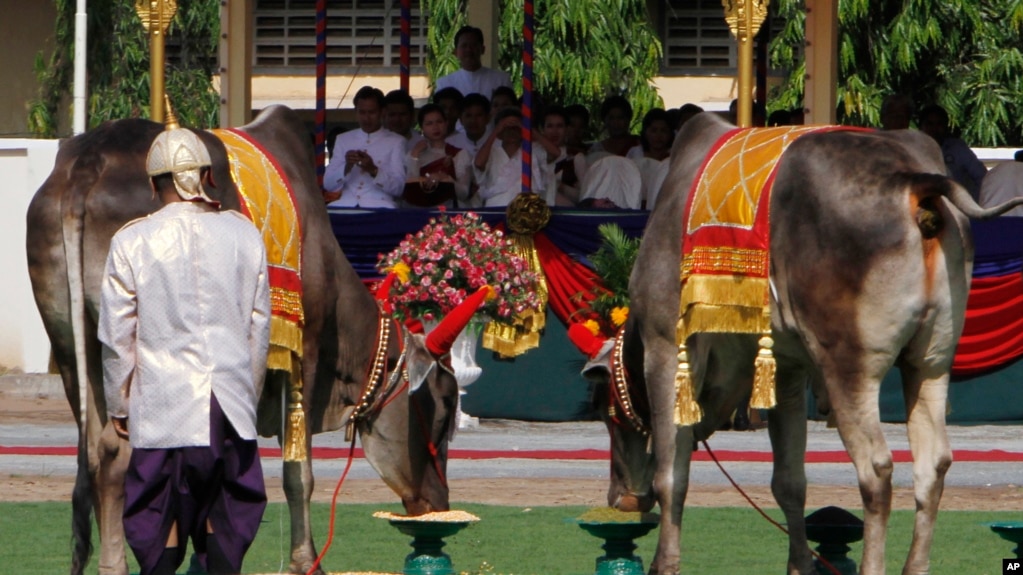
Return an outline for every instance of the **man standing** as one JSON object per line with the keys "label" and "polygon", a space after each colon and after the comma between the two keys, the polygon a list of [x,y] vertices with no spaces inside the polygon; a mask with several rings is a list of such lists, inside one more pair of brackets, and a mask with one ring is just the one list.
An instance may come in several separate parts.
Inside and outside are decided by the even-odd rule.
{"label": "man standing", "polygon": [[243,556],[254,539],[267,502],[256,440],[256,410],[265,375],[269,337],[270,307],[266,253],[259,231],[239,212],[224,210],[203,191],[203,181],[210,183],[210,159],[204,144],[190,131],[171,125],[152,143],[146,163],[152,186],[165,206],[149,216],[129,223],[113,236],[102,285],[98,332],[102,350],[106,404],[114,431],[131,442],[132,450],[125,482],[124,526],[126,538],[145,575],[173,574],[184,558],[188,537],[210,574],[240,574]]}
{"label": "man standing", "polygon": [[460,69],[438,79],[434,89],[435,93],[447,87],[454,87],[463,95],[478,93],[490,98],[496,88],[503,86],[511,87],[510,77],[507,72],[482,66],[481,56],[485,53],[484,37],[482,31],[478,28],[470,26],[463,26],[455,34],[455,56],[459,59]]}
{"label": "man standing", "polygon": [[405,180],[404,159],[406,142],[402,137],[382,127],[384,94],[378,89],[367,86],[360,89],[354,97],[356,116],[360,128],[339,134],[335,140],[333,155],[324,175],[325,200],[333,207],[396,208],[395,200],[401,195]]}

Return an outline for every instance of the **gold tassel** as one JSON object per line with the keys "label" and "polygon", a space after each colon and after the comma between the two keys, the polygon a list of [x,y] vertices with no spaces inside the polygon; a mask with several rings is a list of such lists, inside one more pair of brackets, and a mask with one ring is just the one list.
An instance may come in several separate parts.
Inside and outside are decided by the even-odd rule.
{"label": "gold tassel", "polygon": [[288,409],[288,424],[284,431],[284,461],[306,461],[305,436],[305,413],[300,406],[298,409]]}
{"label": "gold tassel", "polygon": [[284,444],[282,456],[285,462],[304,461],[308,458],[305,413],[303,407],[303,389],[301,371],[301,364],[294,355],[289,388],[286,397],[286,405],[287,419],[284,430]]}
{"label": "gold tassel", "polygon": [[759,349],[755,364],[755,370],[753,388],[750,403],[750,408],[763,409],[770,409],[776,406],[775,382],[776,364],[772,351],[773,339],[765,333],[758,341]]}
{"label": "gold tassel", "polygon": [[687,353],[683,343],[678,354],[678,365],[675,378],[676,400],[674,414],[674,422],[676,426],[694,425],[702,419],[703,415],[702,409],[696,400],[694,392],[694,387],[688,363]]}

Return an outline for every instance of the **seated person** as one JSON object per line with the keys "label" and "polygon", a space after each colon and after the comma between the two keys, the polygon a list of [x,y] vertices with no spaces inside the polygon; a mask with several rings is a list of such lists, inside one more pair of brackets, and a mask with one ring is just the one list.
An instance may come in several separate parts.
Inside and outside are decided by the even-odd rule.
{"label": "seated person", "polygon": [[[521,112],[515,108],[505,108],[497,118],[497,125],[477,154],[474,163],[475,178],[479,185],[479,194],[483,207],[502,207],[508,205],[522,190],[522,133]],[[549,201],[543,188],[546,179],[543,173],[544,167],[557,158],[548,154],[543,143],[544,138],[537,138],[541,145],[533,145],[532,150],[532,191]]]}
{"label": "seated person", "polygon": [[653,108],[644,117],[640,137],[640,144],[630,149],[625,157],[632,159],[648,158],[658,161],[667,159],[670,154],[674,136],[674,131],[671,126],[668,113],[664,109]]}
{"label": "seated person", "polygon": [[582,181],[582,196],[579,203],[579,207],[617,208],[639,210],[641,206],[643,195],[643,182],[639,169],[633,161],[619,156],[607,155],[588,166],[586,174]]}
{"label": "seated person", "polygon": [[454,53],[459,62],[460,69],[437,79],[435,90],[439,91],[452,86],[462,94],[478,93],[490,96],[498,86],[512,87],[508,73],[483,66],[481,58],[485,51],[484,37],[481,29],[471,26],[463,26],[456,32]]}
{"label": "seated person", "polygon": [[384,118],[383,123],[384,127],[404,138],[406,142],[405,153],[409,152],[416,143],[422,139],[422,135],[413,129],[413,124],[415,113],[415,103],[411,96],[402,89],[389,91],[384,97]]}
{"label": "seated person", "polygon": [[941,107],[937,105],[931,105],[924,108],[921,112],[919,122],[920,130],[928,134],[938,143],[941,148],[948,175],[968,190],[974,199],[978,198],[980,187],[987,172],[986,168],[973,151],[964,141],[949,134],[949,118],[947,112]]}
{"label": "seated person", "polygon": [[589,150],[589,154],[609,154],[624,157],[631,148],[639,144],[639,138],[629,132],[633,111],[631,105],[624,96],[616,95],[605,99],[601,106],[601,118],[604,124],[605,138],[593,144]]}
{"label": "seated person", "polygon": [[447,121],[441,108],[435,104],[427,104],[419,110],[418,119],[424,138],[416,144],[406,158],[406,171],[407,177],[402,198],[404,205],[415,207],[431,207],[443,204],[448,207],[454,207],[456,196],[460,205],[468,200],[471,165],[471,159],[467,152],[445,142],[447,127]]}
{"label": "seated person", "polygon": [[[1001,162],[994,166],[985,176],[980,188],[978,203],[984,208],[995,206],[1018,197],[1023,197],[1023,160]],[[1002,215],[1006,216],[1023,216],[1023,206],[1014,208]]]}
{"label": "seated person", "polygon": [[692,103],[686,103],[678,109],[678,113],[676,119],[676,124],[673,126],[676,133],[685,123],[696,115],[704,111],[702,107]]}
{"label": "seated person", "polygon": [[395,200],[401,195],[404,181],[404,141],[401,137],[382,127],[383,93],[378,89],[367,86],[357,92],[354,99],[358,128],[342,133],[335,138],[333,154],[324,174],[325,199],[330,207],[395,208]]}
{"label": "seated person", "polygon": [[[762,102],[754,100],[751,107],[752,127],[765,127],[767,120],[766,108]],[[727,117],[730,123],[738,126],[738,99],[733,99],[730,104]]]}
{"label": "seated person", "polygon": [[502,86],[495,89],[491,97],[491,116],[495,125],[497,115],[503,110],[507,108],[514,108],[518,109],[520,105],[519,99],[513,89],[509,87]]}
{"label": "seated person", "polygon": [[565,144],[567,150],[569,154],[586,153],[590,146],[589,139],[589,130],[590,114],[588,109],[583,104],[574,104],[565,108],[566,119]]}
{"label": "seated person", "polygon": [[880,110],[881,130],[889,130],[908,129],[913,116],[914,104],[912,100],[909,96],[902,94],[890,94],[883,99]]}
{"label": "seated person", "polygon": [[474,93],[466,96],[462,101],[460,118],[461,130],[447,137],[447,143],[469,152],[470,156],[474,158],[480,147],[486,140],[490,132],[490,101],[483,95]]}
{"label": "seated person", "polygon": [[452,135],[458,130],[459,124],[459,119],[461,112],[464,98],[463,93],[454,88],[445,88],[434,92],[431,101],[440,106],[444,113],[448,124],[448,136]]}
{"label": "seated person", "polygon": [[[466,152],[471,160],[474,159],[479,150],[487,140],[491,132],[490,113],[490,100],[483,95],[474,93],[466,95],[462,102],[462,110],[460,118],[460,124],[462,129],[447,137],[446,142]],[[468,198],[467,202],[459,202],[460,207],[477,208],[481,206],[474,170],[470,169],[470,178]]]}
{"label": "seated person", "polygon": [[559,148],[559,159],[555,161],[553,183],[548,187],[556,190],[553,205],[558,206],[575,206],[579,199],[580,191],[580,182],[586,171],[586,164],[585,155],[580,152],[570,155],[567,150],[566,141],[566,113],[563,107],[553,106],[546,109],[543,117],[542,132],[544,137]]}

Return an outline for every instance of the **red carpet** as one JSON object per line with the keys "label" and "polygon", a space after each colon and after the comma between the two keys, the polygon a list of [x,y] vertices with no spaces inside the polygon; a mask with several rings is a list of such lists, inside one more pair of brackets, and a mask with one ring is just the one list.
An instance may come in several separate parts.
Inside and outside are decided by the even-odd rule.
{"label": "red carpet", "polygon": [[[609,454],[608,450],[592,449],[564,450],[493,450],[449,449],[449,459],[455,460],[460,459],[471,460],[515,458],[545,460],[608,460]],[[1000,450],[953,450],[953,460],[960,462],[989,462],[1000,463],[1023,462],[1023,452],[1012,452]],[[35,456],[42,455],[75,456],[76,447],[0,446],[0,455],[22,455]],[[714,454],[721,461],[744,462],[772,462],[772,454],[768,451],[715,450]],[[845,451],[807,451],[806,463],[847,463],[851,461]],[[338,459],[348,457],[348,448],[317,447],[313,449],[313,459]],[[896,463],[904,463],[913,461],[909,450],[895,450],[892,457]],[[260,448],[260,456],[268,458],[279,458],[282,454],[280,448]],[[707,452],[701,449],[694,454],[694,461],[712,461]],[[355,457],[363,458],[363,449],[355,448]]]}

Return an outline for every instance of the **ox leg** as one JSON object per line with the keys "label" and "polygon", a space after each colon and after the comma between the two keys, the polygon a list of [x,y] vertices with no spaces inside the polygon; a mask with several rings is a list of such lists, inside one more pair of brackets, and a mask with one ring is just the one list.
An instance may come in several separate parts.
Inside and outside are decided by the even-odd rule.
{"label": "ox leg", "polygon": [[929,572],[929,555],[940,501],[943,491],[945,475],[953,460],[945,426],[945,412],[947,403],[948,371],[929,378],[918,370],[908,368],[902,370],[907,414],[907,429],[913,460],[914,493],[916,505],[915,524],[911,546],[902,575],[923,575]]}
{"label": "ox leg", "polygon": [[855,467],[864,508],[864,549],[861,564],[861,575],[885,574],[885,548],[887,524],[891,508],[893,459],[881,428],[878,402],[880,383],[878,378],[864,378],[851,379],[839,376],[837,372],[825,375],[840,436]]}
{"label": "ox leg", "polygon": [[[296,574],[306,574],[318,555],[312,540],[310,509],[311,496],[314,484],[311,466],[311,457],[307,457],[304,461],[283,463],[283,486],[289,509],[291,528],[291,562],[289,568],[290,572]],[[318,568],[313,575],[324,575],[322,568]]]}
{"label": "ox leg", "polygon": [[789,535],[789,558],[786,572],[790,575],[808,575],[815,572],[806,536],[804,515],[806,498],[807,484],[804,464],[807,438],[806,427],[806,383],[802,372],[779,367],[777,378],[777,406],[771,410],[768,420],[768,428],[774,456],[773,472],[771,486],[772,492],[786,518]]}
{"label": "ox leg", "polygon": [[[649,575],[677,575],[680,571],[680,544],[682,515],[687,494],[691,460],[694,443],[693,426],[674,429],[672,435],[674,441],[670,448],[674,454],[665,464],[658,456],[654,478],[654,489],[661,511],[657,548],[649,569]],[[661,453],[657,445],[655,433],[655,449]],[[669,424],[674,427],[673,423],[669,420]]]}

